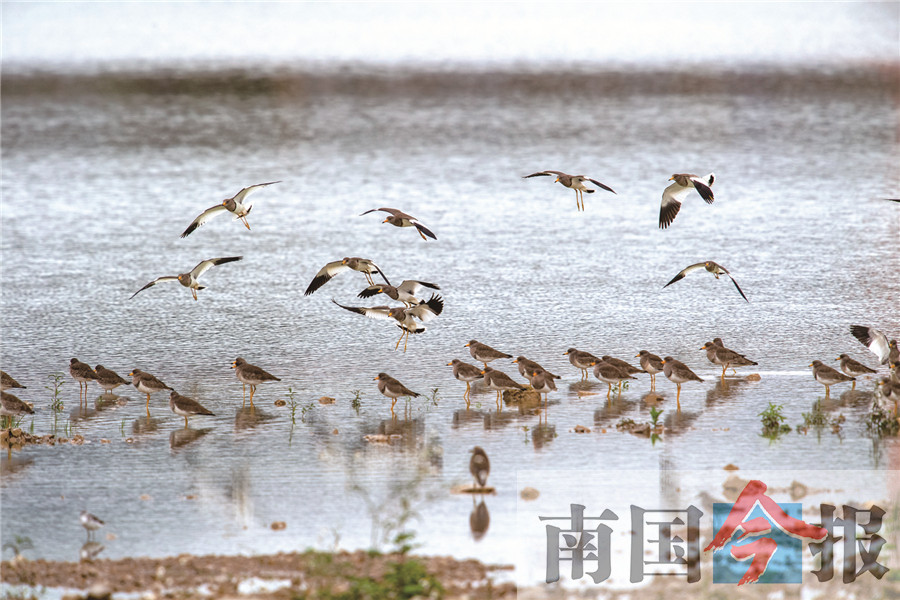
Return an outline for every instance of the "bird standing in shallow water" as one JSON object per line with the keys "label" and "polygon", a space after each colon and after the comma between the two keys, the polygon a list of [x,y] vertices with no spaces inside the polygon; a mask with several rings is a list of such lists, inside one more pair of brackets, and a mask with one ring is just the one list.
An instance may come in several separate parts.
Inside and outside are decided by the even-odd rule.
{"label": "bird standing in shallow water", "polygon": [[506,374],[490,367],[486,367],[481,372],[484,377],[484,381],[487,387],[496,391],[496,404],[498,411],[502,409],[502,401],[501,394],[503,391],[524,390],[526,387],[516,382]]}
{"label": "bird standing in shallow water", "polygon": [[170,395],[169,406],[172,411],[176,414],[185,418],[185,428],[188,428],[188,416],[205,415],[214,416],[214,413],[203,407],[200,403],[193,399],[179,394],[173,390]]}
{"label": "bird standing in shallow water", "polygon": [[470,404],[470,383],[482,379],[481,368],[475,366],[464,362],[458,359],[454,359],[446,365],[453,367],[453,372],[455,379],[466,382],[466,389],[462,398],[466,401],[467,410]]}
{"label": "bird standing in shallow water", "polygon": [[680,389],[682,384],[689,381],[694,381],[703,382],[704,380],[699,377],[689,368],[683,363],[670,356],[668,356],[663,359],[664,372],[665,376],[677,386],[677,394],[676,398],[677,408],[680,412]]}
{"label": "bird standing in shallow water", "polygon": [[173,389],[154,376],[138,369],[133,369],[129,374],[132,379],[132,384],[141,392],[147,395],[146,407],[148,419],[150,417],[149,404],[151,394],[156,392]]}
{"label": "bird standing in shallow water", "polygon": [[79,384],[79,396],[80,404],[82,396],[87,402],[87,390],[89,381],[97,381],[97,375],[89,365],[80,361],[76,358],[71,358],[70,361],[69,371],[71,375]]}
{"label": "bird standing in shallow water", "polygon": [[399,397],[406,397],[411,398],[420,396],[420,394],[412,391],[405,386],[396,379],[384,373],[380,373],[373,379],[377,382],[377,387],[382,394],[392,399],[391,410],[392,418],[394,415],[394,407]]}
{"label": "bird standing in shallow water", "polygon": [[734,366],[754,366],[758,364],[742,355],[725,347],[721,339],[717,337],[711,342],[707,342],[700,350],[706,350],[708,360],[714,364],[722,366],[722,370],[721,379],[724,379],[727,370],[730,366],[734,372]]}
{"label": "bird standing in shallow water", "polygon": [[501,352],[485,344],[479,342],[473,339],[464,346],[469,348],[470,354],[477,361],[482,362],[485,368],[487,368],[487,363],[500,358],[511,358],[511,355]]}
{"label": "bird standing in shallow water", "polygon": [[[847,375],[853,377],[876,373],[876,371],[851,358],[848,354],[843,353],[835,360],[840,361],[840,369]],[[855,380],[854,378],[851,390],[855,390]]]}
{"label": "bird standing in shallow water", "polygon": [[584,208],[583,193],[594,193],[596,190],[585,187],[585,182],[589,182],[598,187],[608,191],[614,194],[617,194],[612,188],[594,179],[589,178],[583,175],[571,175],[558,171],[549,170],[530,174],[522,178],[529,178],[541,176],[548,176],[557,175],[555,181],[570,189],[574,190],[576,194],[577,209],[582,212]]}
{"label": "bird standing in shallow water", "polygon": [[105,522],[94,515],[86,511],[81,511],[79,519],[81,524],[85,529],[87,533],[88,539],[91,539],[93,532],[105,525]]}
{"label": "bird standing in shallow water", "polygon": [[242,383],[242,387],[244,399],[243,406],[246,401],[246,386],[250,385],[250,399],[251,407],[253,407],[253,398],[257,385],[267,382],[282,380],[259,367],[246,362],[243,358],[239,357],[233,361],[232,366],[235,371],[236,376]]}
{"label": "bird standing in shallow water", "polygon": [[0,390],[15,389],[28,389],[22,385],[12,377],[4,371],[0,371]]}
{"label": "bird standing in shallow water", "polygon": [[645,350],[642,350],[634,357],[639,358],[639,362],[644,371],[650,374],[651,384],[651,390],[655,390],[655,374],[663,372],[664,366],[661,358],[660,357]]}
{"label": "bird standing in shallow water", "polygon": [[479,445],[472,449],[472,454],[469,465],[469,469],[474,479],[475,485],[480,488],[485,488],[487,480],[490,473],[490,462],[486,453]]}
{"label": "bird standing in shallow water", "polygon": [[839,383],[850,381],[855,381],[855,378],[845,375],[830,367],[818,360],[814,360],[809,366],[813,368],[813,375],[816,380],[825,386],[826,390],[826,397],[829,397],[830,386]]}
{"label": "bird standing in shallow water", "polygon": [[103,365],[97,365],[94,370],[97,376],[97,382],[104,390],[108,394],[112,392],[112,390],[121,385],[127,385],[131,382],[123,378],[113,371],[104,367]]}

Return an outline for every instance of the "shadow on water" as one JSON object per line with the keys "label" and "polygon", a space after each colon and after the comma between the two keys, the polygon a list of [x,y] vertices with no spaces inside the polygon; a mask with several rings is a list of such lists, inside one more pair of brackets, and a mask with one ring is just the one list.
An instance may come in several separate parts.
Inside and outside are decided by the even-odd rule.
{"label": "shadow on water", "polygon": [[100,553],[105,549],[104,545],[97,541],[88,541],[82,545],[79,550],[79,561],[84,562],[89,562],[97,558]]}

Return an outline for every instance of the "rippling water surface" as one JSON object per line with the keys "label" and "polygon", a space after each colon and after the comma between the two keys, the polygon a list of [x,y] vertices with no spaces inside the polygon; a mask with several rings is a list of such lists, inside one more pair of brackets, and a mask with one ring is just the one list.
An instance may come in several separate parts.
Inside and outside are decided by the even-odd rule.
{"label": "rippling water surface", "polygon": [[[682,76],[660,71],[559,73],[277,72],[124,73],[117,76],[5,74],[2,113],[2,367],[29,388],[18,395],[35,404],[34,433],[83,434],[85,446],[29,447],[3,459],[2,542],[26,535],[35,543],[30,556],[73,560],[84,538],[76,517],[85,507],[108,521],[105,557],[194,553],[253,553],[313,548],[388,546],[398,523],[415,533],[422,552],[501,560],[515,538],[516,469],[718,469],[730,462],[746,468],[896,469],[897,444],[869,438],[861,420],[871,401],[872,380],[834,388],[823,409],[847,417],[841,432],[761,438],[758,412],[777,402],[793,426],[825,395],[806,365],[847,352],[873,366],[875,361],[847,331],[855,322],[897,333],[900,205],[882,200],[900,194],[896,69],[839,72],[727,72]],[[366,284],[358,273],[343,273],[309,298],[302,294],[321,265],[346,256],[371,257],[393,280],[418,279],[439,283],[446,309],[404,352],[394,350],[398,329],[334,306],[380,304],[354,297]],[[666,432],[657,443],[615,430],[620,419],[649,420],[646,375],[607,405],[604,384],[583,381],[562,354],[570,346],[629,359],[642,348],[681,359],[707,381],[685,385],[678,414],[673,383],[658,378]],[[546,411],[508,406],[497,413],[492,393],[476,387],[468,412],[447,361],[469,358],[464,344],[472,338],[535,360],[563,377]],[[135,367],[151,372],[217,414],[192,419],[189,433],[158,395],[147,420],[142,393],[123,387],[118,402],[103,402],[92,385],[87,409],[79,409],[77,387],[66,371],[70,356],[126,374]],[[478,542],[469,530],[470,498],[448,494],[451,486],[468,482],[469,449],[484,446],[491,458],[490,528]],[[660,194],[672,172],[716,173],[714,205],[691,195],[670,229],[657,229]],[[182,240],[178,236],[197,214],[249,184],[282,180],[256,194],[250,231],[223,216]],[[731,380],[724,386],[699,346],[715,336],[759,362],[760,381]],[[207,271],[197,303],[181,286],[162,284],[128,298],[151,279],[188,270],[204,258],[232,255],[245,259]],[[542,168],[584,173],[616,189],[585,196],[586,212],[576,212],[574,194],[547,178],[521,179]],[[283,378],[259,388],[254,412],[241,409],[241,388],[229,366],[239,355]],[[395,421],[372,379],[383,370],[424,395],[399,409]],[[439,238],[425,243],[411,229],[395,229],[364,209],[397,207],[418,216]],[[745,302],[728,281],[697,274],[661,289],[683,267],[709,258],[729,268],[751,301]],[[52,373],[63,373],[64,412],[54,418],[47,386]],[[293,426],[289,408],[273,406],[291,392],[298,405]],[[392,444],[367,443],[363,436],[400,433]],[[514,374],[515,364],[497,360],[496,367]]]}

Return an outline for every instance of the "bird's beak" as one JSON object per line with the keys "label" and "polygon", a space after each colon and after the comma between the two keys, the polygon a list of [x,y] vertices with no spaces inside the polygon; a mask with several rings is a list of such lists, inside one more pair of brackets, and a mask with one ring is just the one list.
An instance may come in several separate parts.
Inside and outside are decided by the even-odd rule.
{"label": "bird's beak", "polygon": [[664,359],[660,362],[663,364],[666,364],[666,361]]}
{"label": "bird's beak", "polygon": [[226,205],[227,204],[227,200],[223,200],[222,205]]}
{"label": "bird's beak", "polygon": [[134,375],[133,371],[129,373],[129,376],[134,376]]}
{"label": "bird's beak", "polygon": [[707,347],[706,343],[704,346],[699,349],[701,350],[705,350]]}
{"label": "bird's beak", "polygon": [[516,359],[515,359],[511,362],[516,363],[519,361]]}
{"label": "bird's beak", "polygon": [[376,381],[379,380],[379,377],[377,376],[372,380]]}
{"label": "bird's beak", "polygon": [[480,372],[482,375],[486,374],[486,371],[485,370],[481,370]]}
{"label": "bird's beak", "polygon": [[814,365],[811,363],[807,366],[811,367]]}
{"label": "bird's beak", "polygon": [[387,218],[383,220],[382,223],[387,223],[388,221],[388,219]]}
{"label": "bird's beak", "polygon": [[554,182],[559,182],[559,177],[557,177]]}
{"label": "bird's beak", "polygon": [[452,366],[452,362],[448,362],[447,365],[448,366]]}
{"label": "bird's beak", "polygon": [[838,357],[834,360],[837,361],[842,360],[840,359],[842,358]]}
{"label": "bird's beak", "polygon": [[669,181],[671,181],[675,179],[674,176],[672,177],[671,178],[670,176]]}
{"label": "bird's beak", "polygon": [[639,354],[638,354],[633,357],[638,357],[641,355]]}
{"label": "bird's beak", "polygon": [[468,347],[471,345],[468,343],[464,345],[464,347]]}

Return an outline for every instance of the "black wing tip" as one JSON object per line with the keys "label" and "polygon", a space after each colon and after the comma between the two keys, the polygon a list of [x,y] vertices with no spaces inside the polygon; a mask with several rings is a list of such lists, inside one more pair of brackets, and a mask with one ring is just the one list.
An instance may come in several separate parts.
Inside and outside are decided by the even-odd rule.
{"label": "black wing tip", "polygon": [[375,287],[369,286],[360,292],[357,296],[359,298],[369,298],[374,296],[380,293]]}
{"label": "black wing tip", "polygon": [[679,281],[685,277],[685,274],[682,272],[677,275],[671,280],[666,284],[663,287],[663,289],[676,282]]}
{"label": "black wing tip", "polygon": [[442,312],[444,307],[444,303],[443,299],[440,295],[436,294],[432,294],[431,298],[425,303],[436,315],[440,315]]}
{"label": "black wing tip", "polygon": [[311,282],[304,293],[304,296],[308,296],[311,295],[325,284],[331,278],[324,276],[316,276]]}
{"label": "black wing tip", "polygon": [[195,231],[199,226],[200,225],[192,224],[180,235],[180,238],[184,238],[186,237]]}
{"label": "black wing tip", "polygon": [[415,226],[420,232],[429,237],[437,241],[436,235],[423,225],[416,223]]}

